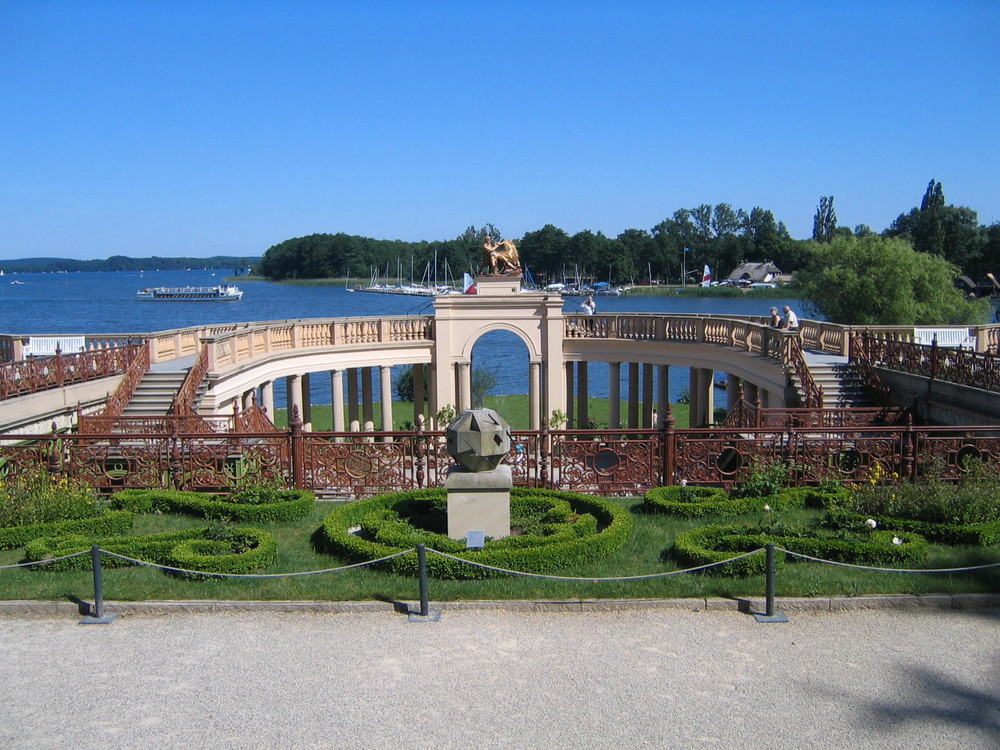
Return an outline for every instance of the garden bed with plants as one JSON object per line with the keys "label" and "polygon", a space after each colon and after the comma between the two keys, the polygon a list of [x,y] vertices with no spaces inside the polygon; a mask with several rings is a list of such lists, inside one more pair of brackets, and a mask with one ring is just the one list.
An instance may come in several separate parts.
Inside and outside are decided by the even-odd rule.
{"label": "garden bed with plants", "polygon": [[[515,492],[514,537],[479,550],[498,554],[487,563],[522,570],[536,569],[582,580],[554,580],[504,575],[463,580],[452,578],[447,565],[468,566],[431,554],[431,600],[758,597],[764,593],[764,578],[753,565],[718,576],[696,573],[622,581],[596,579],[646,576],[689,568],[694,547],[729,558],[739,550],[771,542],[786,549],[833,559],[839,549],[861,551],[860,561],[890,560],[888,567],[943,569],[1000,563],[1000,546],[995,542],[1000,480],[973,473],[956,485],[919,484],[901,487],[877,478],[847,493],[829,488],[791,491],[765,482],[739,500],[753,499],[740,507],[692,508],[698,501],[726,503],[731,499],[704,488],[657,488],[642,498],[599,499],[570,493]],[[399,518],[392,499],[373,498],[370,505],[315,501],[311,496],[282,500],[291,506],[303,502],[297,512],[233,524],[218,506],[200,505],[185,497],[130,493],[108,499],[44,474],[29,481],[8,478],[0,483],[0,536],[7,534],[14,548],[0,550],[0,579],[6,599],[89,599],[93,594],[92,572],[83,569],[53,570],[7,566],[96,543],[125,555],[194,570],[210,571],[213,557],[229,572],[248,570],[247,561],[268,578],[187,578],[145,566],[112,568],[103,577],[108,600],[413,600],[417,597],[416,554],[402,555],[400,565],[379,569],[366,567],[291,577],[279,574],[326,571],[370,558],[382,551],[411,548],[418,541],[450,554],[468,555],[461,541],[444,541],[439,501],[415,495],[402,499],[425,513]],[[880,594],[981,593],[1000,591],[1000,568],[967,572],[913,574],[842,568],[806,560],[783,566],[776,582],[779,597]],[[231,504],[234,497],[198,495],[199,502]],[[94,530],[41,524],[108,523]],[[274,488],[247,488],[257,499]],[[828,540],[822,550],[808,539]],[[548,542],[532,548],[532,536]],[[87,554],[77,564],[90,565]]]}

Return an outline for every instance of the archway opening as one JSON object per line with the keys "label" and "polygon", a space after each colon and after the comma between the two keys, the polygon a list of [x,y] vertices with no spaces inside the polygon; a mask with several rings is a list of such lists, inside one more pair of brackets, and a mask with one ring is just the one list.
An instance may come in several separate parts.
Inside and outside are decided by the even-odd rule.
{"label": "archway opening", "polygon": [[524,342],[513,332],[495,329],[484,334],[475,341],[472,351],[472,403],[474,408],[484,406],[495,409],[516,429],[527,429],[529,425],[528,393],[529,387],[528,349]]}

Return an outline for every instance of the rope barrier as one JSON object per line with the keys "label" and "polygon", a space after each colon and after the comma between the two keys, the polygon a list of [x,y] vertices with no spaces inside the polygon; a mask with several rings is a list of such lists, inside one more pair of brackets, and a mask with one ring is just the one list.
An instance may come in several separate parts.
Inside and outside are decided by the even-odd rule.
{"label": "rope barrier", "polygon": [[271,578],[297,577],[327,573],[333,573],[367,566],[382,562],[414,552],[416,548],[412,548],[385,557],[339,567],[320,570],[285,573],[263,574],[239,574],[215,572],[199,571],[158,564],[129,557],[105,550],[100,550],[103,554],[139,565],[168,571],[222,578]]}
{"label": "rope barrier", "polygon": [[90,550],[87,550],[58,557],[24,563],[0,566],[0,570],[21,568],[24,567],[40,566],[50,563],[83,555],[90,554]]}
{"label": "rope barrier", "polygon": [[965,572],[1000,567],[1000,562],[975,566],[956,568],[914,569],[900,568],[891,568],[859,565],[845,562],[828,560],[794,552],[778,547],[777,550],[794,557],[815,562],[836,566],[856,569],[883,572],[914,573],[942,573]]}
{"label": "rope barrier", "polygon": [[598,582],[627,581],[660,578],[709,569],[746,558],[760,553],[764,547],[726,560],[686,569],[658,573],[618,577],[573,577],[534,573],[514,570],[483,564],[438,551],[428,547],[426,551],[479,568],[520,576],[556,580]]}

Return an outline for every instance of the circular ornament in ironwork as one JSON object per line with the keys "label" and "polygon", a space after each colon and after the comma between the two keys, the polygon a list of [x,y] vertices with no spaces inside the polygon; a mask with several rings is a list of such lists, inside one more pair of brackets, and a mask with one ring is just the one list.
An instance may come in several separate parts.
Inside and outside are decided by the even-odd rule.
{"label": "circular ornament in ironwork", "polygon": [[372,460],[362,452],[353,452],[345,459],[344,466],[345,470],[351,477],[358,478],[363,478],[372,472],[373,466]]}
{"label": "circular ornament in ironwork", "polygon": [[621,459],[616,452],[609,448],[602,448],[594,455],[593,466],[596,473],[606,476],[612,474],[619,466]]}
{"label": "circular ornament in ironwork", "polygon": [[973,445],[967,444],[957,451],[955,459],[956,466],[963,472],[969,472],[972,468],[972,464],[982,461],[982,453],[979,448]]}
{"label": "circular ornament in ironwork", "polygon": [[715,459],[716,466],[720,473],[730,475],[734,474],[739,471],[742,465],[742,458],[739,452],[734,447],[730,446],[724,448]]}
{"label": "circular ornament in ironwork", "polygon": [[844,474],[854,474],[860,467],[862,463],[862,455],[857,449],[851,448],[838,453],[836,460],[838,470]]}
{"label": "circular ornament in ironwork", "polygon": [[112,479],[121,479],[128,475],[130,468],[129,460],[122,456],[109,456],[104,459],[104,471],[105,475]]}

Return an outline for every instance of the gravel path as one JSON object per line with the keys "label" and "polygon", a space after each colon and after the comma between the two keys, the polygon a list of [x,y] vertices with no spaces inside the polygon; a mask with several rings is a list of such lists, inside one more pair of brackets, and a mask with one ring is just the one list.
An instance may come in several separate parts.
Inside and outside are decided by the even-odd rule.
{"label": "gravel path", "polygon": [[0,748],[404,748],[923,748],[1000,748],[1000,611],[905,610],[790,613],[790,623],[765,625],[737,612],[647,610],[575,613],[445,610],[439,622],[413,622],[392,611],[327,614],[231,613],[120,617],[108,625],[78,626],[76,617],[0,618]]}

